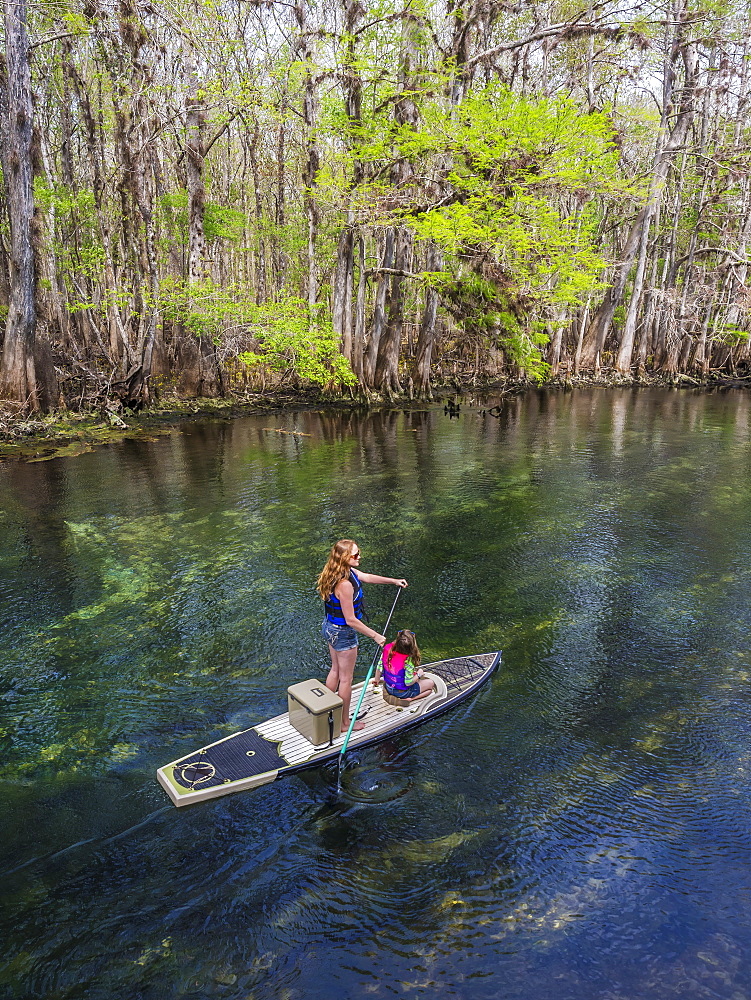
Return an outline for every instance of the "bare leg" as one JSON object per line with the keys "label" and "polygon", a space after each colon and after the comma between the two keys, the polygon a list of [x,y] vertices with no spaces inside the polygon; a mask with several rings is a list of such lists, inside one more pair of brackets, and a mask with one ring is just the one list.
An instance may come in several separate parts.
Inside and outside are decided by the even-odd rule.
{"label": "bare leg", "polygon": [[336,693],[339,685],[339,670],[337,656],[338,655],[331,645],[328,646],[331,660],[331,666],[325,682],[325,686],[334,693]]}
{"label": "bare leg", "polygon": [[[349,727],[350,721],[349,713],[354,671],[358,651],[357,647],[348,650],[338,651],[329,646],[332,663],[331,669],[326,680],[326,687],[333,691],[337,691],[343,702],[342,713],[342,732],[346,732]],[[353,729],[357,731],[364,728],[364,723],[356,722]]]}
{"label": "bare leg", "polygon": [[418,682],[420,686],[420,694],[409,699],[405,699],[410,702],[410,703],[424,698],[431,694],[435,688],[435,684],[433,680],[429,678],[420,678]]}

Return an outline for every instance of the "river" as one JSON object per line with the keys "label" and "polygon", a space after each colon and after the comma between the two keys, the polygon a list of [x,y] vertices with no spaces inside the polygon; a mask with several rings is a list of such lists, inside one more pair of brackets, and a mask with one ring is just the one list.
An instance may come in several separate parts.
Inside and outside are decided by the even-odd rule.
{"label": "river", "polygon": [[[193,423],[170,435],[115,445],[73,458],[0,465],[0,733],[2,738],[1,997],[16,1000],[204,1000],[316,1000],[434,996],[478,1000],[649,1000],[751,997],[751,651],[751,395],[658,390],[595,389],[524,394],[495,409],[465,400],[455,418],[439,407],[371,413],[297,412]],[[325,769],[178,811],[155,782],[156,767],[285,709],[287,685],[327,671],[314,579],[338,536],[358,540],[364,570],[409,579],[392,624],[416,631],[425,660],[503,649],[502,668],[471,702],[394,741],[352,756],[337,796],[336,774]],[[389,613],[393,587],[366,587],[373,626]],[[373,650],[364,642],[358,665],[362,677]]]}

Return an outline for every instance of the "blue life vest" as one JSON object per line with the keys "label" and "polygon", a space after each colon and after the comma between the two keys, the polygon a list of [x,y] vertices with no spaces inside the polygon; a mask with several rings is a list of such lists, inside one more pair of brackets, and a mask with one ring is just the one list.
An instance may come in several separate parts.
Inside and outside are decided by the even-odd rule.
{"label": "blue life vest", "polygon": [[[347,623],[344,617],[340,601],[333,592],[324,602],[327,620],[332,623],[339,626],[346,626]],[[350,570],[349,580],[352,584],[354,589],[353,600],[354,613],[358,620],[362,620],[366,617],[364,607],[362,586],[354,570]]]}

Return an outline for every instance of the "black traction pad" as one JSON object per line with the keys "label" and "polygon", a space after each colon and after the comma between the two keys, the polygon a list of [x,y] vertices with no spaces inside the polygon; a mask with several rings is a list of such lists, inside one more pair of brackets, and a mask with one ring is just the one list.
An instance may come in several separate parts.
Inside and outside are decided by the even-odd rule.
{"label": "black traction pad", "polygon": [[204,750],[190,755],[173,766],[174,781],[187,789],[196,789],[209,787],[288,767],[290,763],[278,753],[278,743],[267,740],[254,729],[249,729]]}

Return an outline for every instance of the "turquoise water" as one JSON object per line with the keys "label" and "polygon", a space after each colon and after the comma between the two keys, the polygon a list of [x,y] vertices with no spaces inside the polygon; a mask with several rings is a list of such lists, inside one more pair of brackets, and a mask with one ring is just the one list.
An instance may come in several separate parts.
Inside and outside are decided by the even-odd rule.
{"label": "turquoise water", "polygon": [[[751,823],[751,608],[751,396],[595,389],[565,394],[533,392],[506,402],[499,419],[466,400],[456,420],[436,406],[423,411],[362,414],[290,413],[188,425],[184,432],[45,463],[0,465],[0,681],[2,998],[207,998],[308,1000],[336,996],[644,1000],[751,997]],[[335,772],[321,771],[177,811],[154,781],[157,766],[284,709],[287,685],[327,670],[314,581],[333,539],[356,538],[366,571],[408,577],[392,625],[415,629],[426,659],[503,648],[503,668],[472,702],[401,738],[352,756],[337,797]],[[366,592],[374,626],[389,613],[394,588],[370,586]],[[361,676],[373,652],[362,645]]]}

